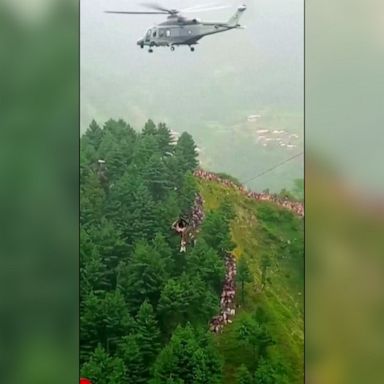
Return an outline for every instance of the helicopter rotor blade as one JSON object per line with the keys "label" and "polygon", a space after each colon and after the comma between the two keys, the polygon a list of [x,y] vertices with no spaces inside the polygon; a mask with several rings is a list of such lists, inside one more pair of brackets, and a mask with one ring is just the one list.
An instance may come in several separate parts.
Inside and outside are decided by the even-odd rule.
{"label": "helicopter rotor blade", "polygon": [[141,5],[143,5],[145,7],[156,10],[157,11],[166,12],[164,13],[173,14],[178,13],[178,11],[177,10],[169,9],[164,7],[159,4],[155,3],[151,3],[145,2],[147,3],[141,3]]}
{"label": "helicopter rotor blade", "polygon": [[194,13],[205,12],[209,11],[222,9],[229,8],[231,7],[227,6],[219,6],[217,7],[206,8],[196,9],[185,9],[180,11],[183,13]]}
{"label": "helicopter rotor blade", "polygon": [[198,12],[202,12],[214,10],[229,8],[232,7],[229,5],[213,3],[210,3],[212,4],[203,4],[190,7],[186,8],[181,10],[181,12],[186,13]]}
{"label": "helicopter rotor blade", "polygon": [[156,11],[151,12],[147,12],[137,11],[138,12],[132,11],[134,12],[126,11],[104,11],[105,13],[116,14],[126,14],[137,15],[154,14],[168,14],[168,12],[154,12]]}
{"label": "helicopter rotor blade", "polygon": [[203,12],[208,11],[227,8],[231,7],[228,5],[212,4],[198,5],[187,8],[180,11],[175,9],[169,9],[162,6],[156,3],[144,3],[140,4],[147,8],[155,10],[153,11],[105,11],[105,13],[119,14],[142,15],[165,14],[172,15],[176,15],[180,13],[180,12],[185,13]]}

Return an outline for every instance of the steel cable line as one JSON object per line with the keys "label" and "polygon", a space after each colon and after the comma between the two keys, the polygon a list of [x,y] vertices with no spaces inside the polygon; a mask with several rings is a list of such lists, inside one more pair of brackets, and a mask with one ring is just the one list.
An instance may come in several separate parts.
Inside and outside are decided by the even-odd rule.
{"label": "steel cable line", "polygon": [[268,173],[282,165],[302,155],[303,155],[304,152],[301,152],[297,154],[287,159],[286,159],[272,167],[267,169],[253,177],[245,180],[241,181],[241,184],[244,184],[255,179]]}

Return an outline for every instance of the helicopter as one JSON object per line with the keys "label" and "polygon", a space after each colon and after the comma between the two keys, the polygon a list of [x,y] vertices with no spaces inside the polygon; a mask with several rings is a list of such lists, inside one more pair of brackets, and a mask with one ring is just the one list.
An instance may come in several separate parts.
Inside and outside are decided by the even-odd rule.
{"label": "helicopter", "polygon": [[175,51],[175,46],[188,45],[192,52],[195,50],[194,45],[198,44],[199,40],[206,36],[227,31],[234,29],[243,28],[239,23],[240,18],[246,9],[246,5],[242,5],[238,7],[234,15],[226,22],[203,22],[195,18],[190,19],[182,15],[183,13],[209,11],[215,9],[227,8],[229,6],[218,6],[209,8],[193,7],[181,10],[173,9],[169,9],[157,4],[150,3],[141,4],[153,10],[151,11],[138,11],[134,12],[126,11],[105,11],[105,13],[137,15],[168,15],[167,20],[148,29],[144,37],[137,41],[137,45],[143,49],[146,45],[149,47],[148,52],[152,53],[154,47],[170,47],[171,51]]}

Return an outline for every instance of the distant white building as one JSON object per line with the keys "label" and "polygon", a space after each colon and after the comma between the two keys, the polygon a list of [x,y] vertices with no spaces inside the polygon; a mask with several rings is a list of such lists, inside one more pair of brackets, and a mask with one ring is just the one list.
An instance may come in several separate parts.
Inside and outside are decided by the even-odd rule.
{"label": "distant white building", "polygon": [[171,143],[172,145],[176,145],[178,140],[180,136],[181,135],[177,132],[172,130],[170,130],[171,139]]}
{"label": "distant white building", "polygon": [[254,122],[262,116],[258,114],[253,114],[255,115],[249,115],[248,118],[248,122]]}

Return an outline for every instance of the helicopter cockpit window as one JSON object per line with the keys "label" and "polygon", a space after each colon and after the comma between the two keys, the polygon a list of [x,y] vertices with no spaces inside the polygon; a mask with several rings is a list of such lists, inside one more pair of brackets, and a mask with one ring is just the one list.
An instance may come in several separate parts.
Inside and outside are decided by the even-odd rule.
{"label": "helicopter cockpit window", "polygon": [[151,29],[149,29],[146,34],[146,39],[147,41],[150,40],[152,30],[151,32]]}
{"label": "helicopter cockpit window", "polygon": [[156,30],[154,30],[152,36],[155,37],[156,37],[157,33]]}
{"label": "helicopter cockpit window", "polygon": [[164,37],[164,29],[159,29],[159,37]]}

